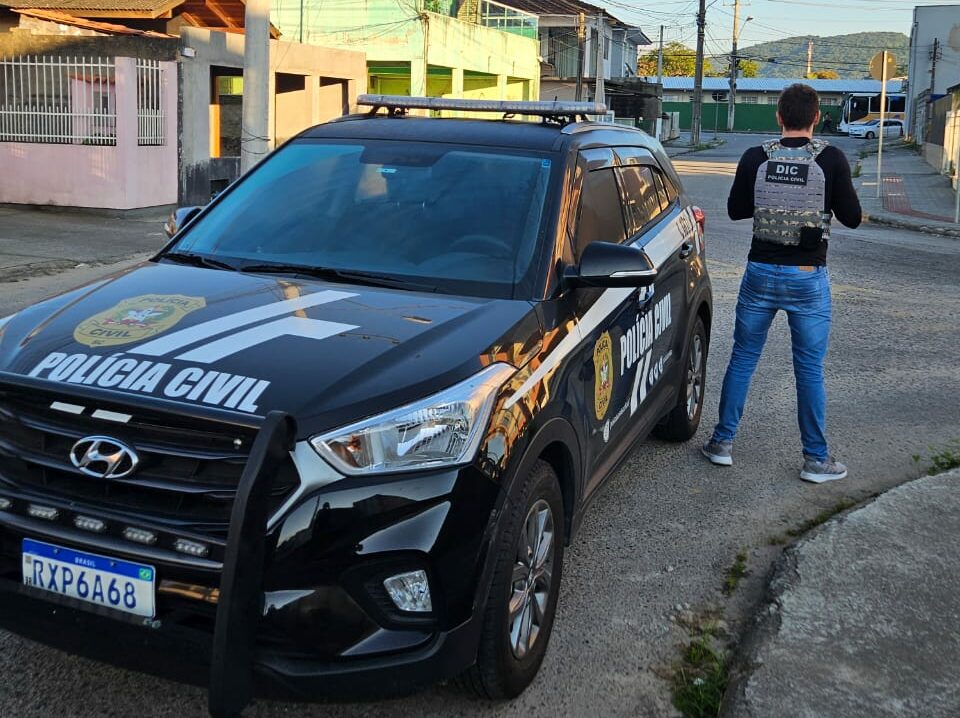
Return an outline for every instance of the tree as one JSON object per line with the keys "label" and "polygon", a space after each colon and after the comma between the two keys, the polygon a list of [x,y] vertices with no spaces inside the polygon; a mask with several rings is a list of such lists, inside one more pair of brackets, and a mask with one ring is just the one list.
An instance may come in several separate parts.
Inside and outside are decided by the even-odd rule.
{"label": "tree", "polygon": [[[670,77],[689,77],[695,75],[696,55],[695,51],[678,42],[671,42],[664,45],[663,56],[663,75]],[[638,74],[642,76],[656,76],[658,51],[654,50],[638,57]],[[709,75],[711,71],[709,60],[705,58],[704,63],[704,75]]]}
{"label": "tree", "polygon": [[807,77],[807,79],[820,79],[831,80],[840,79],[839,75],[836,71],[832,70],[822,70],[810,73]]}
{"label": "tree", "polygon": [[[738,72],[738,77],[743,78],[754,78],[759,76],[760,66],[758,62],[741,58],[738,62],[739,71]],[[729,61],[716,69],[705,69],[705,76],[710,77],[729,77],[730,73]]]}
{"label": "tree", "polygon": [[755,78],[759,76],[760,66],[759,62],[752,60],[743,59],[739,61],[739,73],[740,77],[749,78]]}

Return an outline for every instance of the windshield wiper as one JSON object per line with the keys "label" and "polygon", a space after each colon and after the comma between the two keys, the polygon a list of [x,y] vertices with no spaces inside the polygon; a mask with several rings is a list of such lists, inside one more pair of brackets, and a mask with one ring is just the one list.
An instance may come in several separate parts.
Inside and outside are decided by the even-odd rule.
{"label": "windshield wiper", "polygon": [[223,270],[238,271],[238,267],[228,263],[202,255],[192,253],[174,252],[169,252],[160,256],[159,259],[167,259],[179,263],[194,266],[213,268]]}
{"label": "windshield wiper", "polygon": [[415,291],[434,292],[438,289],[435,286],[371,272],[292,264],[271,263],[273,264],[253,264],[244,266],[237,271],[246,272],[281,274],[297,274],[317,278],[331,280],[338,280],[349,283],[392,288],[410,289]]}

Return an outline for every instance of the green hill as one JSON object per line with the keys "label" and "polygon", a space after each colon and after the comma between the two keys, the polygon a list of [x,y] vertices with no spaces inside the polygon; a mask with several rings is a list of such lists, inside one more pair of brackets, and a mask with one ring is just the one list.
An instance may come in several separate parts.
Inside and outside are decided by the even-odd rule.
{"label": "green hill", "polygon": [[902,33],[882,32],[864,32],[860,33],[822,37],[818,36],[798,36],[740,48],[740,56],[760,62],[759,77],[803,77],[806,71],[808,40],[813,39],[813,72],[834,70],[840,78],[851,79],[868,77],[868,65],[871,58],[883,49],[893,51],[900,69],[897,75],[905,75],[909,42],[908,36]]}

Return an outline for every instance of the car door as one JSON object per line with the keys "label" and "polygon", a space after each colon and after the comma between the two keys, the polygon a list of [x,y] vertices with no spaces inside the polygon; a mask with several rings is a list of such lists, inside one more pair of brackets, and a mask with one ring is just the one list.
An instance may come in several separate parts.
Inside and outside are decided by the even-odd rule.
{"label": "car door", "polygon": [[[592,241],[628,242],[656,253],[655,264],[662,273],[652,287],[579,290],[577,313],[582,342],[579,357],[586,406],[583,412],[584,457],[586,462],[587,493],[591,493],[636,437],[650,430],[670,401],[670,390],[662,380],[680,359],[672,353],[677,320],[675,304],[682,310],[683,274],[675,256],[680,250],[680,234],[671,231],[670,204],[658,187],[650,164],[637,172],[623,172],[620,162],[609,150],[589,150],[580,153],[585,166],[573,251],[576,256]],[[640,151],[631,149],[620,153],[629,159]],[[597,163],[602,153],[607,153],[602,164]],[[656,163],[648,152],[644,160]],[[670,253],[666,247],[675,245]]]}
{"label": "car door", "polygon": [[623,374],[630,377],[633,388],[629,413],[631,426],[644,433],[674,404],[679,386],[687,322],[687,258],[696,251],[693,223],[689,210],[681,206],[678,192],[652,155],[639,147],[617,149],[620,160],[618,171],[623,189],[627,216],[628,242],[645,250],[658,271],[655,283],[643,291],[638,299],[633,325],[623,338]]}
{"label": "car door", "polygon": [[[579,289],[570,290],[580,342],[573,360],[578,368],[578,386],[576,390],[581,406],[574,420],[580,422],[580,434],[585,438],[582,450],[586,479],[585,493],[592,492],[604,472],[602,468],[613,444],[610,440],[615,424],[620,422],[629,409],[632,386],[620,375],[621,338],[634,321],[641,291],[635,288]],[[579,200],[573,231],[564,254],[566,263],[577,264],[585,248],[592,242],[624,243],[627,237],[622,190],[616,172],[616,156],[610,148],[584,149],[578,155],[578,173],[580,177]]]}

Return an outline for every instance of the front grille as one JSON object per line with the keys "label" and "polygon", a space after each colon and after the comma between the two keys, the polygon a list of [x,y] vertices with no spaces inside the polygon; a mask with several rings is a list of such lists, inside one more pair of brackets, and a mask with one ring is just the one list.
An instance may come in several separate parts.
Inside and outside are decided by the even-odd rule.
{"label": "front grille", "polygon": [[[58,393],[4,387],[0,389],[0,483],[28,495],[59,500],[77,508],[103,509],[136,519],[218,538],[225,538],[235,495],[256,432],[252,428],[159,411],[126,407],[122,404],[76,399],[75,406],[83,405],[83,413],[69,413],[50,408],[52,403],[74,401]],[[70,451],[76,441],[90,435],[105,435],[123,442],[137,451],[140,461],[137,471],[123,479],[95,478],[82,473],[70,462]],[[273,479],[270,511],[275,511],[296,488],[299,478],[291,460],[287,460]],[[131,416],[124,424],[91,415],[98,410]]]}

